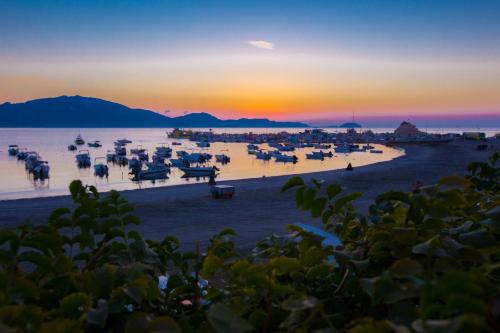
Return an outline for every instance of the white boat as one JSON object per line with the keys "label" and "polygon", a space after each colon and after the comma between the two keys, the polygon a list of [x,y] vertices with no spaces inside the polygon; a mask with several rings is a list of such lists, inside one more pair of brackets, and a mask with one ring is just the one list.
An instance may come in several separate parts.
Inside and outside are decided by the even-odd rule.
{"label": "white boat", "polygon": [[163,179],[167,178],[167,174],[170,170],[170,168],[169,168],[163,164],[161,164],[147,163],[147,169],[143,169],[139,171],[136,175],[136,180],[148,180]]}
{"label": "white boat", "polygon": [[140,171],[142,168],[142,161],[136,157],[133,157],[128,160],[128,167],[131,171],[132,173],[136,173]]}
{"label": "white boat", "polygon": [[165,158],[169,158],[172,154],[172,149],[165,144],[160,145],[162,146],[156,147],[155,152],[154,154]]}
{"label": "white boat", "polygon": [[91,160],[90,155],[88,150],[80,150],[76,156],[75,157],[78,167],[90,167],[91,165]]}
{"label": "white boat", "polygon": [[214,166],[215,167],[183,167],[179,168],[184,172],[186,176],[194,176],[198,177],[213,176],[217,170],[219,169]]}
{"label": "white boat", "polygon": [[197,142],[196,145],[201,148],[205,148],[210,147],[210,143],[207,141],[200,141],[202,142]]}
{"label": "white boat", "polygon": [[16,156],[18,154],[19,150],[19,149],[18,145],[9,145],[8,150],[8,154],[11,156]]}
{"label": "white boat", "polygon": [[37,161],[37,162],[32,171],[33,174],[36,179],[45,179],[49,178],[50,167],[47,161]]}
{"label": "white boat", "polygon": [[125,146],[116,146],[115,149],[115,154],[119,156],[126,156],[127,153],[126,148]]}
{"label": "white boat", "polygon": [[228,155],[222,154],[216,154],[215,157],[216,161],[223,164],[231,162],[230,161],[230,157]]}
{"label": "white boat", "polygon": [[81,145],[85,144],[85,142],[81,136],[82,135],[78,135],[75,140],[74,143],[77,145]]}
{"label": "white boat", "polygon": [[27,152],[27,155],[25,159],[25,169],[29,171],[28,172],[32,173],[37,164],[40,159],[40,156],[35,152]]}
{"label": "white boat", "polygon": [[179,159],[170,159],[170,162],[173,167],[179,167],[177,168],[184,167],[189,167],[190,165],[190,163],[186,160],[181,158]]}
{"label": "white boat", "polygon": [[295,156],[293,156],[281,154],[279,155],[274,155],[276,162],[291,163],[296,163],[298,160],[299,159]]}
{"label": "white boat", "polygon": [[94,174],[99,177],[109,176],[108,175],[108,167],[106,163],[106,158],[102,157],[96,157],[94,161]]}
{"label": "white boat", "polygon": [[141,145],[139,145],[135,148],[132,148],[130,151],[131,154],[137,154],[145,152],[146,150],[144,147],[143,149]]}
{"label": "white boat", "polygon": [[313,153],[307,154],[306,153],[306,158],[308,159],[312,159],[323,160],[325,156],[330,158],[333,157],[333,154],[329,151],[330,152],[316,151],[311,152]]}
{"label": "white boat", "polygon": [[338,153],[349,153],[351,152],[351,148],[347,145],[339,145],[339,146],[334,148],[335,152]]}
{"label": "white boat", "polygon": [[124,138],[125,139],[120,139],[114,142],[115,145],[127,145],[128,143],[132,143],[132,141]]}
{"label": "white boat", "polygon": [[89,142],[86,144],[90,147],[96,148],[101,147],[102,147],[102,143],[101,145],[100,141],[96,140],[97,141]]}
{"label": "white boat", "polygon": [[280,146],[276,148],[280,151],[288,151],[288,152],[296,150],[295,149],[295,147],[291,145],[280,145]]}
{"label": "white boat", "polygon": [[266,160],[270,160],[272,156],[270,153],[264,152],[256,152],[256,154],[255,154],[257,159]]}
{"label": "white boat", "polygon": [[116,155],[117,155],[115,151],[111,150],[108,150],[106,156],[107,161],[110,162],[115,162]]}
{"label": "white boat", "polygon": [[17,159],[20,160],[26,160],[26,159],[28,155],[28,153],[27,148],[19,148],[18,154],[17,155]]}

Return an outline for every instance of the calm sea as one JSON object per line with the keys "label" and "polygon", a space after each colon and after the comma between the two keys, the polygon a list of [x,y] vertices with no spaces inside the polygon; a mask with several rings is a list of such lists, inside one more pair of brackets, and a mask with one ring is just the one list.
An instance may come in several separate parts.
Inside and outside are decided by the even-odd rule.
{"label": "calm sea", "polygon": [[[109,164],[109,178],[95,178],[93,168],[79,169],[75,162],[75,152],[67,151],[67,146],[73,142],[78,133],[88,142],[99,139],[104,146],[99,148],[81,147],[90,152],[93,164],[95,158],[106,156],[106,152],[113,149],[113,142],[118,139],[125,138],[132,140],[127,149],[141,146],[149,151],[151,156],[156,146],[165,143],[169,144],[173,141],[165,135],[172,129],[67,129],[15,128],[17,129],[0,129],[0,200],[49,196],[68,194],[67,188],[71,180],[80,179],[86,184],[95,185],[101,192],[113,189],[122,190],[174,185],[208,181],[208,179],[182,178],[183,172],[173,167],[168,179],[164,180],[133,182],[127,168]],[[310,148],[298,149],[292,153],[299,158],[298,164],[287,164],[258,160],[252,155],[247,155],[245,143],[214,143],[210,148],[202,150],[214,154],[223,153],[231,157],[231,162],[225,165],[216,164],[220,170],[217,180],[229,180],[304,173],[345,168],[349,162],[355,167],[393,159],[405,153],[389,147],[377,146],[384,154],[376,154],[357,152],[346,155],[337,153],[333,158],[322,161],[305,159],[305,154],[314,149]],[[42,181],[35,180],[25,171],[24,162],[8,156],[7,147],[11,144],[16,144],[29,150],[38,152],[50,165],[50,179]],[[303,131],[301,129],[214,129],[215,132],[234,133],[252,132],[257,133],[268,133],[284,131],[293,132]],[[194,143],[187,140],[174,140],[182,142],[182,146],[172,146],[174,159],[176,150],[185,150],[189,152],[201,151]],[[467,129],[440,129],[439,132],[461,132]],[[389,132],[394,129],[373,129],[378,132]],[[331,132],[344,131],[341,129],[326,129]],[[493,130],[488,134],[492,135],[497,131]]]}

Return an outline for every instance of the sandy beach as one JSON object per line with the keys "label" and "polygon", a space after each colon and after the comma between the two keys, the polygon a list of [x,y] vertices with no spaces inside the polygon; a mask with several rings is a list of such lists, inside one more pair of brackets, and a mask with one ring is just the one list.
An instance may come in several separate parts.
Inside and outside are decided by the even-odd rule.
{"label": "sandy beach", "polygon": [[[284,234],[287,225],[299,222],[319,225],[320,221],[311,218],[309,214],[297,209],[293,197],[293,192],[280,193],[280,189],[290,176],[273,177],[220,182],[236,186],[236,195],[233,199],[220,200],[212,199],[208,194],[208,184],[183,185],[121,192],[137,207],[135,213],[140,217],[143,223],[138,227],[145,237],[151,239],[160,239],[167,235],[179,237],[184,249],[194,249],[196,241],[200,241],[202,245],[206,244],[212,235],[226,227],[232,228],[239,234],[235,239],[238,249],[245,251],[253,248],[255,242],[272,233]],[[336,182],[342,185],[346,192],[359,191],[365,193],[356,203],[357,208],[363,213],[378,194],[390,189],[410,191],[415,181],[419,180],[425,184],[434,184],[442,175],[455,174],[464,174],[468,163],[487,159],[494,150],[499,150],[500,143],[491,141],[495,147],[487,151],[476,151],[476,142],[456,141],[432,145],[398,145],[406,151],[405,155],[394,160],[357,168],[352,172],[341,170],[313,173],[301,175],[307,180],[311,178],[324,179],[327,183]],[[71,206],[71,199],[67,196],[0,201],[0,226],[5,227],[12,227],[30,218],[34,223],[44,223],[53,209],[64,206]]]}

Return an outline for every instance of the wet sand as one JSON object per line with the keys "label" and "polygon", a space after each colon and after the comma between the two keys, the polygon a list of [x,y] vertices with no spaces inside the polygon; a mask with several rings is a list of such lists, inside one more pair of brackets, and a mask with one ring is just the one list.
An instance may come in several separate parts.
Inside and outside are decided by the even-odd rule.
{"label": "wet sand", "polygon": [[[293,191],[286,193],[280,193],[280,189],[290,176],[274,177],[218,182],[236,186],[236,196],[231,199],[216,200],[210,197],[208,184],[195,184],[126,191],[121,192],[136,206],[135,213],[143,220],[139,229],[147,239],[160,239],[167,235],[177,236],[180,240],[184,250],[194,249],[197,241],[205,246],[212,235],[226,227],[232,228],[239,234],[235,239],[238,249],[246,251],[252,248],[258,240],[272,233],[282,234],[286,232],[286,225],[300,222],[319,226],[321,221],[311,218],[309,214],[296,208]],[[426,185],[436,183],[441,176],[452,174],[465,174],[467,165],[471,162],[485,160],[495,151],[500,149],[500,140],[489,142],[495,147],[487,151],[477,151],[475,142],[457,141],[452,143],[409,145],[401,144],[397,146],[406,150],[406,154],[394,160],[357,168],[353,171],[337,170],[301,175],[306,181],[312,178],[323,179],[328,183],[336,182],[342,185],[346,193],[354,191],[363,192],[363,197],[356,201],[356,207],[363,213],[377,195],[390,189],[408,191],[418,179]],[[0,201],[0,226],[5,227],[12,227],[30,218],[34,223],[44,223],[53,209],[64,206],[71,206],[71,199],[67,196]]]}

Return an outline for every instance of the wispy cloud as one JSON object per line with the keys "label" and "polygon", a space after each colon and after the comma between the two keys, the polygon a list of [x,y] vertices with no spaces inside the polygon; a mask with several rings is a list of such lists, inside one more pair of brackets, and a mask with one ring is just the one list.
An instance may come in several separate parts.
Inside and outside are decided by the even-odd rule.
{"label": "wispy cloud", "polygon": [[251,41],[247,41],[247,43],[250,45],[258,48],[270,50],[274,50],[274,43],[268,41],[260,40],[255,40]]}

